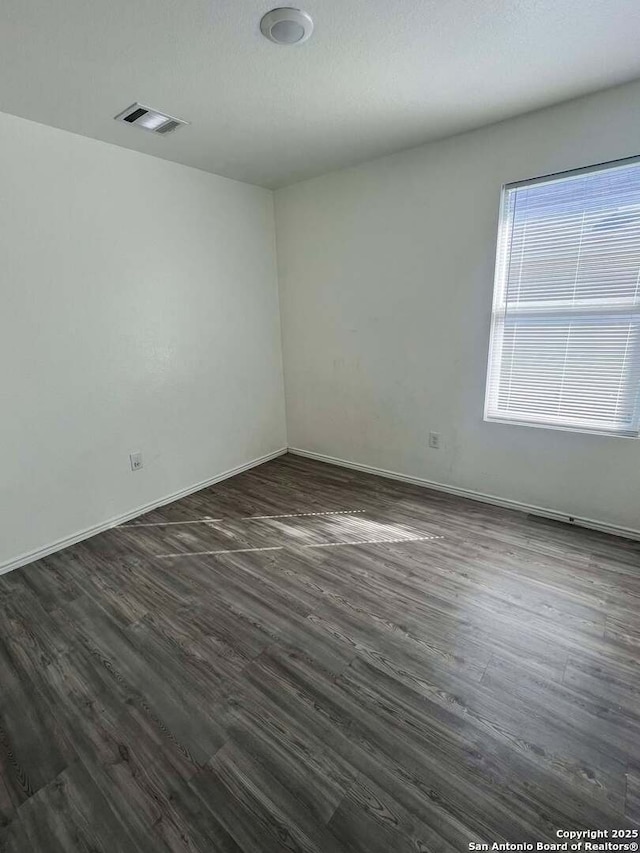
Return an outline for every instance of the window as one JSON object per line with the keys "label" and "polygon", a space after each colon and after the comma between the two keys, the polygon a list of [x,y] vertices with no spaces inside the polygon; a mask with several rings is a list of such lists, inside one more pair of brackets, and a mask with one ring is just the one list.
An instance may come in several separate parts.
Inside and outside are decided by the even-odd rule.
{"label": "window", "polygon": [[640,403],[640,160],[633,160],[505,186],[502,195],[485,409],[485,420],[573,430],[632,436],[639,433]]}

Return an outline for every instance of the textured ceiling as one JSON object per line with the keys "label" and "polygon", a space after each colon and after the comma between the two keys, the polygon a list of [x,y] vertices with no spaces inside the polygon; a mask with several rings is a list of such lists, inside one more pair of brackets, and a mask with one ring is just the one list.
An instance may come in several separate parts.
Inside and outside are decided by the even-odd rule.
{"label": "textured ceiling", "polygon": [[[267,42],[259,33],[260,17],[275,4],[259,0],[2,0],[0,7],[0,110],[227,176],[273,187],[640,77],[640,2],[631,0],[305,0],[303,7],[313,16],[316,32],[307,44],[286,48]],[[136,100],[193,122],[165,139],[113,121],[113,116]]]}

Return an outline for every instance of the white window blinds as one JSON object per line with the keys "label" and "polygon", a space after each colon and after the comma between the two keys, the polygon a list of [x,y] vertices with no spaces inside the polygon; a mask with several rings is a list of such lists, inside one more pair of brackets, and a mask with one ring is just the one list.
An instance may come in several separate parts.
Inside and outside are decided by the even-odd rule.
{"label": "white window blinds", "polygon": [[485,419],[531,425],[638,436],[640,409],[640,162],[627,162],[565,174],[560,177],[509,185],[503,189],[500,221],[485,410]]}

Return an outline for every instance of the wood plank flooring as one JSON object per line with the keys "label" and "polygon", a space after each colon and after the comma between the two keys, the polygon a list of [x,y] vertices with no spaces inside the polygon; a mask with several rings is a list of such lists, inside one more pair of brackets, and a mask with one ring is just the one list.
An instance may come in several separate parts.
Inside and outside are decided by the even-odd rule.
{"label": "wood plank flooring", "polygon": [[0,578],[0,849],[9,853],[140,853],[165,851],[211,853],[464,851],[470,841],[554,840],[556,828],[640,827],[640,544],[294,457],[288,455]]}

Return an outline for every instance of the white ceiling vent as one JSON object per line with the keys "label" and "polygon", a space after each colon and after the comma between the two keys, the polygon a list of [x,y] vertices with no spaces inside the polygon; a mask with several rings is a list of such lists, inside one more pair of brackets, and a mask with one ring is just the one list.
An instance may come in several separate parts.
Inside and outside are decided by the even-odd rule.
{"label": "white ceiling vent", "polygon": [[189,122],[173,117],[137,103],[136,102],[115,117],[116,120],[159,134],[165,135],[173,131],[180,126],[189,124]]}

